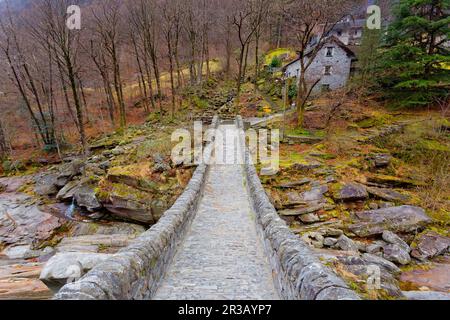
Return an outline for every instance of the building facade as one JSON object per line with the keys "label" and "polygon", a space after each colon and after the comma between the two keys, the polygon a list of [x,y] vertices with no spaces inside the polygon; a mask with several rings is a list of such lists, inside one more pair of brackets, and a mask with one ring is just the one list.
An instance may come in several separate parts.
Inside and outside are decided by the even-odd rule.
{"label": "building facade", "polygon": [[[356,57],[353,51],[350,49],[336,37],[329,37],[320,50],[307,70],[306,79],[309,85],[317,83],[313,90],[313,95],[323,91],[334,90],[344,87],[347,83],[352,71],[354,63],[356,62]],[[300,63],[300,59],[296,59],[284,67],[283,70],[286,77],[299,79],[301,70]],[[310,59],[310,54],[308,55],[306,59]]]}

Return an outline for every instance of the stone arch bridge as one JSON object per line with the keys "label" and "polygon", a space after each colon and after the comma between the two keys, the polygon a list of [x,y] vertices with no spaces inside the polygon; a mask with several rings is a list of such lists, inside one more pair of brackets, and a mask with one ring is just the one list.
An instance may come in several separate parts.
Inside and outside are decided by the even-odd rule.
{"label": "stone arch bridge", "polygon": [[[208,144],[205,151],[207,160],[214,160],[214,144],[223,143],[225,152],[225,164],[216,164],[212,161],[199,165],[184,192],[159,221],[130,245],[98,265],[76,282],[67,284],[56,294],[55,299],[87,299],[91,300],[120,299],[288,299],[318,300],[333,299],[359,299],[358,295],[353,291],[335,274],[314,256],[306,243],[293,233],[279,216],[267,197],[251,162],[249,150],[245,146],[245,139],[242,119],[220,121],[216,116],[210,125],[222,132],[227,131],[227,140],[217,139]],[[230,152],[232,144],[230,140],[237,141],[238,148]],[[241,164],[233,160],[239,157],[244,160]]]}

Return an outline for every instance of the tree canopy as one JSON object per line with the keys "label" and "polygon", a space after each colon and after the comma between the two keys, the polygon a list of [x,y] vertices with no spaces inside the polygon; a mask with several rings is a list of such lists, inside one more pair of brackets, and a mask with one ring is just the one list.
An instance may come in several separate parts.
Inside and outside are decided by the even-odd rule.
{"label": "tree canopy", "polygon": [[385,40],[377,66],[377,81],[384,91],[387,98],[395,98],[397,106],[421,106],[428,105],[436,99],[448,93],[450,86],[450,71],[448,67],[450,65],[449,44],[448,40],[450,33],[449,28],[450,20],[449,16],[450,0],[400,0],[393,9],[395,19],[390,25],[385,36]]}

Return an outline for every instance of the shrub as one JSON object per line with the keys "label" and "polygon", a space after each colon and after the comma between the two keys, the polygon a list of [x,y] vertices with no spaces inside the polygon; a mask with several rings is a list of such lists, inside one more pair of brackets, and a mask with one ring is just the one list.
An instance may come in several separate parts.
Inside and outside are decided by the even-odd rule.
{"label": "shrub", "polygon": [[280,58],[276,56],[277,57],[273,57],[271,62],[270,65],[271,68],[280,68],[282,66],[282,62]]}

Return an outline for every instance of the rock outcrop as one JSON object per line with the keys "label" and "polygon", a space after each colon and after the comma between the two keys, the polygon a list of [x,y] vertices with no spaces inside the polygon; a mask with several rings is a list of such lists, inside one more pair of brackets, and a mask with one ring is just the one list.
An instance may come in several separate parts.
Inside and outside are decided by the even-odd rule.
{"label": "rock outcrop", "polygon": [[424,210],[421,208],[413,206],[400,206],[398,207],[394,207],[368,211],[359,212],[355,213],[359,221],[349,226],[349,230],[361,237],[369,236],[383,233],[383,231],[388,230],[395,232],[410,232],[420,230],[432,221],[426,214]]}
{"label": "rock outcrop", "polygon": [[108,259],[111,255],[107,254],[97,253],[74,252],[72,253],[58,253],[49,260],[43,268],[39,278],[44,283],[45,283],[52,292],[57,293],[61,287],[70,282],[76,281],[87,272],[100,263]]}
{"label": "rock outcrop", "polygon": [[414,249],[412,250],[411,254],[413,257],[423,261],[433,258],[449,251],[450,247],[450,238],[440,235],[435,232],[428,232],[421,235],[416,240],[417,242]]}

